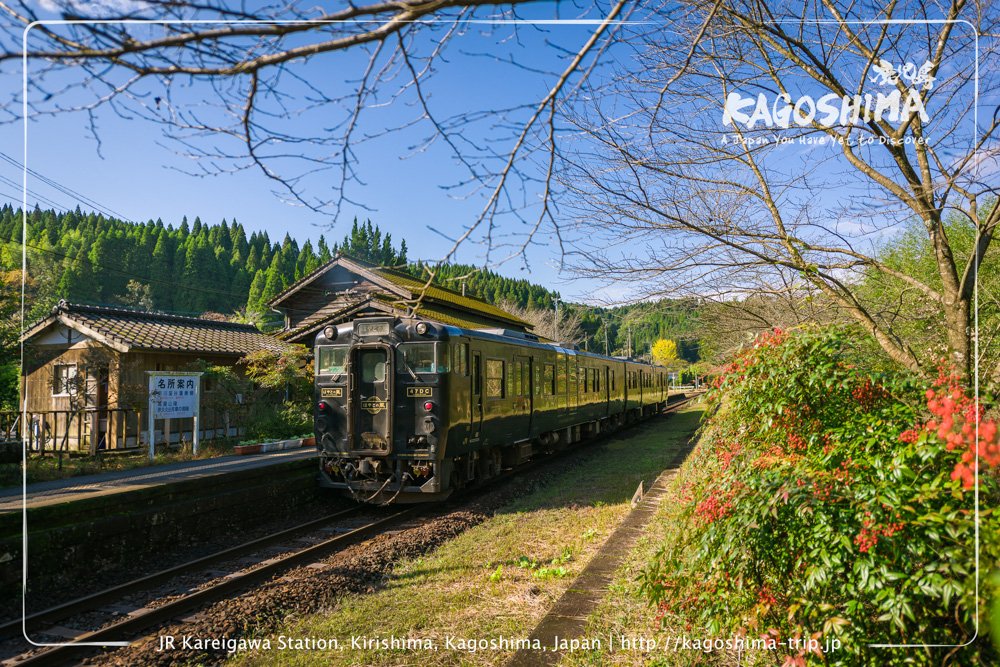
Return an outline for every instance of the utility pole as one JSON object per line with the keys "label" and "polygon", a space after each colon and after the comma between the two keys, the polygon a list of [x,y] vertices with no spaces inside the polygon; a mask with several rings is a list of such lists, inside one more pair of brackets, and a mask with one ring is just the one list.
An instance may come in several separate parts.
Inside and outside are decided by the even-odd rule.
{"label": "utility pole", "polygon": [[604,323],[605,350],[605,356],[609,356],[609,346],[608,335],[607,320],[605,320]]}
{"label": "utility pole", "polygon": [[629,323],[627,326],[627,357],[632,359],[632,345],[631,326]]}

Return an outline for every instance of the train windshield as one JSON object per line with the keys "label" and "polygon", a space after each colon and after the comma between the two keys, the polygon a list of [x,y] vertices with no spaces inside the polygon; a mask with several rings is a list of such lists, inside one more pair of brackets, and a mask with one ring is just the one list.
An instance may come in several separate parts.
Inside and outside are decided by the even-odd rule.
{"label": "train windshield", "polygon": [[[436,362],[435,343],[406,343],[398,345],[397,352],[401,367],[404,363],[415,373],[426,373],[447,372],[444,368]],[[400,372],[405,372],[405,368],[399,368]]]}
{"label": "train windshield", "polygon": [[336,375],[345,373],[349,346],[347,345],[340,345],[336,346],[322,346],[317,348],[316,361],[316,373],[322,375]]}

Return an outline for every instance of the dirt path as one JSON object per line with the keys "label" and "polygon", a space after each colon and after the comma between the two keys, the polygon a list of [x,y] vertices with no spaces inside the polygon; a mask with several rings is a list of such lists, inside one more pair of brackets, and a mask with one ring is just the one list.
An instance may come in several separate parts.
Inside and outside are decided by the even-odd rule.
{"label": "dirt path", "polygon": [[677,451],[668,468],[661,473],[642,499],[612,534],[586,567],[537,625],[530,636],[532,640],[537,639],[547,650],[543,652],[526,649],[518,650],[506,667],[534,667],[557,664],[565,651],[551,649],[556,645],[556,639],[569,640],[581,638],[586,627],[588,617],[605,596],[618,568],[642,535],[657,509],[660,501],[670,482],[693,447],[695,441],[689,441],[686,447]]}

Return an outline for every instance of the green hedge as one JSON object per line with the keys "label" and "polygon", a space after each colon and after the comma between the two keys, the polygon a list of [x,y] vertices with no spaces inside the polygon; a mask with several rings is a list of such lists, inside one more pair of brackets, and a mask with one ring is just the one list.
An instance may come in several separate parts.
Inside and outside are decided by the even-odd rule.
{"label": "green hedge", "polygon": [[[874,643],[962,644],[976,636],[976,606],[986,610],[985,592],[997,584],[989,572],[1000,560],[1000,526],[993,511],[999,493],[994,473],[980,475],[982,591],[977,602],[975,583],[975,519],[972,477],[978,442],[980,461],[998,462],[996,428],[971,402],[957,377],[942,374],[929,390],[915,377],[870,374],[852,365],[849,335],[839,331],[775,332],[763,336],[728,367],[709,396],[710,408],[700,442],[682,471],[678,528],[643,574],[642,591],[657,606],[664,627],[697,630],[718,637],[773,638],[778,652],[760,653],[754,658],[768,664],[836,664],[1000,664],[1000,657],[986,640],[952,653],[947,649],[884,649],[869,646]],[[803,646],[810,638],[825,647],[832,638],[841,641],[841,650],[824,654]]]}

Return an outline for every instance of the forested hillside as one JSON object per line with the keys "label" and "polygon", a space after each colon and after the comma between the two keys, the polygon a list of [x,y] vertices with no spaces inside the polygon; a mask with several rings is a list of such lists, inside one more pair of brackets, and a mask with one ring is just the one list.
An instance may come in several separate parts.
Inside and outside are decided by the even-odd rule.
{"label": "forested hillside", "polygon": [[[264,324],[273,316],[265,304],[283,289],[329,260],[338,251],[377,264],[401,267],[418,277],[428,276],[422,262],[409,262],[405,240],[397,242],[371,222],[355,222],[343,239],[331,243],[324,236],[301,243],[287,234],[280,240],[270,238],[267,232],[250,232],[236,219],[208,225],[197,217],[171,225],[159,219],[137,224],[79,210],[63,212],[34,209],[28,217],[30,320],[42,316],[58,299],[101,304],[117,304],[189,314],[218,313]],[[658,338],[677,338],[681,358],[697,360],[697,345],[693,338],[696,303],[665,302],[607,309],[560,303],[560,308],[577,314],[586,337],[583,345],[592,350],[609,352],[645,354]],[[494,302],[509,302],[528,309],[554,310],[559,293],[522,279],[514,279],[470,265],[452,264],[440,268],[434,278],[440,285]],[[0,248],[0,270],[11,271],[20,268],[21,211],[6,205],[0,209],[0,239],[15,241]]]}

